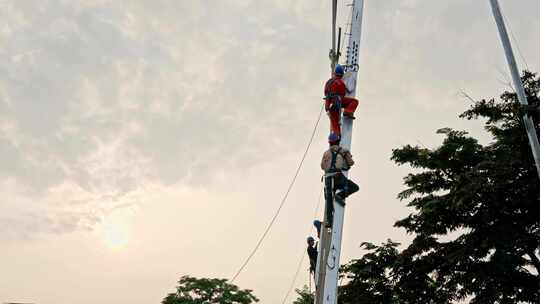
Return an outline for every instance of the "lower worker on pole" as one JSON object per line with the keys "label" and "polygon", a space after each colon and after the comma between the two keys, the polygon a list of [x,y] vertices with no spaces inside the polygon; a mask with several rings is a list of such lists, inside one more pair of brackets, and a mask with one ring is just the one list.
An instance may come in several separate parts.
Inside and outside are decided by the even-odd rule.
{"label": "lower worker on pole", "polygon": [[343,110],[343,116],[354,119],[354,113],[358,105],[358,100],[350,97],[346,97],[348,90],[344,81],[343,82],[344,68],[338,64],[335,68],[333,75],[333,77],[326,82],[324,90],[325,98],[325,109],[330,119],[330,126],[331,132],[340,136],[341,132],[340,119],[341,121],[341,110]]}
{"label": "lower worker on pole", "polygon": [[322,223],[320,220],[315,220],[314,219],[313,224],[316,229],[317,233],[317,236],[320,240],[321,235],[321,231]]}
{"label": "lower worker on pole", "polygon": [[342,171],[348,171],[354,164],[350,151],[339,146],[340,138],[337,134],[331,133],[328,139],[330,147],[323,155],[321,163],[321,167],[324,172],[326,209],[327,227],[332,227],[334,207],[333,203],[334,199],[340,204],[345,205],[344,199],[359,190],[359,186],[344,175]]}
{"label": "lower worker on pole", "polygon": [[316,271],[317,258],[318,254],[317,245],[314,238],[310,236],[307,239],[307,245],[308,243],[307,252],[310,263],[310,267],[309,269],[311,274],[315,275]]}

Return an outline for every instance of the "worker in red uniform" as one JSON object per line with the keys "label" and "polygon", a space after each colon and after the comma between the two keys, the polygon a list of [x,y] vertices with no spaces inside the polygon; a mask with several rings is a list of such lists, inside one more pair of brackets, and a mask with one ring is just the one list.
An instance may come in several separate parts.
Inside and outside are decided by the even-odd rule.
{"label": "worker in red uniform", "polygon": [[358,105],[358,100],[350,97],[346,97],[348,90],[342,78],[344,74],[344,68],[340,65],[336,65],[333,77],[326,82],[324,91],[325,97],[325,109],[330,118],[331,132],[341,136],[340,119],[340,110],[343,109],[343,116],[355,120],[354,113]]}

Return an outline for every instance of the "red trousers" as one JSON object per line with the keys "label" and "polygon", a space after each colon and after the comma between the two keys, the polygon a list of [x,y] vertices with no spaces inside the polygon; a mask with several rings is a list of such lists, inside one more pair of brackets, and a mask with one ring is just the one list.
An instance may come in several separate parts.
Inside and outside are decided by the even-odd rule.
{"label": "red trousers", "polygon": [[[340,112],[331,110],[329,111],[330,125],[331,132],[341,136],[340,119]],[[341,105],[344,113],[354,113],[359,104],[358,100],[350,97],[341,97]],[[332,101],[326,100],[326,108],[329,109],[330,103]]]}

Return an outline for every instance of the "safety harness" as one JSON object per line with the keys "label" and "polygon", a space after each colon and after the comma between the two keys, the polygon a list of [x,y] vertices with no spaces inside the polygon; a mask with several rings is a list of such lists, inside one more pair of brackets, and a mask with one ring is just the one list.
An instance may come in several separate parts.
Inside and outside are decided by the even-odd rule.
{"label": "safety harness", "polygon": [[332,150],[331,151],[332,156],[330,168],[329,172],[333,172],[332,173],[338,172],[338,169],[336,167],[337,156],[339,155],[342,149],[340,146],[336,151]]}
{"label": "safety harness", "polygon": [[340,173],[344,170],[348,170],[345,158],[344,161],[345,168],[339,169],[336,168],[336,164],[338,155],[340,155],[344,158],[342,154],[343,150],[342,147],[337,147],[339,148],[335,151],[331,149],[330,150],[332,158],[331,157],[331,162],[329,170],[328,169],[324,175],[324,177],[329,177],[334,176]]}
{"label": "safety harness", "polygon": [[[335,194],[335,186],[336,182],[335,177],[336,175],[341,174],[341,170],[336,167],[337,157],[342,153],[343,149],[339,146],[337,150],[330,149],[331,155],[331,161],[329,170],[326,171],[324,175],[325,179],[325,196],[327,199],[327,212],[331,212],[327,216],[330,226],[332,226],[333,220],[333,202]],[[342,155],[343,159],[345,157]]]}

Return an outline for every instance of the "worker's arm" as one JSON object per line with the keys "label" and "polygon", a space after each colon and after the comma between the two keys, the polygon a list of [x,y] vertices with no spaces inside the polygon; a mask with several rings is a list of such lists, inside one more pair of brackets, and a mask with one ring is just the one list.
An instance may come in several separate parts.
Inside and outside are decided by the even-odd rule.
{"label": "worker's arm", "polygon": [[331,160],[331,153],[328,151],[326,151],[323,155],[321,162],[321,168],[323,171],[327,171],[329,169]]}
{"label": "worker's arm", "polygon": [[325,99],[325,111],[328,112],[329,112],[330,108],[332,102],[331,99]]}
{"label": "worker's arm", "polygon": [[345,150],[343,153],[343,155],[347,164],[348,167],[352,167],[354,165],[354,161],[352,157],[352,155],[349,150]]}
{"label": "worker's arm", "polygon": [[346,96],[346,95],[348,91],[347,87],[343,79],[340,79],[340,81],[336,83],[336,85],[335,89],[338,94],[342,97]]}

